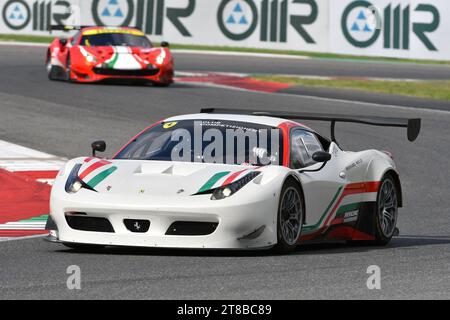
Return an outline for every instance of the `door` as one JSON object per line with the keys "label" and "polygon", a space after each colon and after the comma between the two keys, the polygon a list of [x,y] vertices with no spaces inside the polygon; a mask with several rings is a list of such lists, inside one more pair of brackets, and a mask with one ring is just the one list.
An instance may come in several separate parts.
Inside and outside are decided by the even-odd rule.
{"label": "door", "polygon": [[[291,145],[291,152],[290,167],[297,170],[299,176],[302,183],[305,199],[306,215],[306,219],[302,234],[307,234],[318,230],[332,221],[333,211],[338,203],[346,184],[346,179],[341,177],[339,174],[345,170],[345,154],[333,141],[328,148],[328,150],[324,150],[324,146],[320,142],[316,134],[307,130],[299,129],[294,129],[291,133],[290,143]],[[313,172],[301,172],[304,170],[314,170],[321,167],[323,163],[318,163],[313,160],[312,155],[317,151],[327,151],[331,153],[332,157],[321,170]]]}

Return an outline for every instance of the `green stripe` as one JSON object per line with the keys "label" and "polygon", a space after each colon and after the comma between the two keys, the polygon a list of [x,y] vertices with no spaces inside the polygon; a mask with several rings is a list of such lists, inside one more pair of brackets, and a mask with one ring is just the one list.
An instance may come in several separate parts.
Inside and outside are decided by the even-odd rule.
{"label": "green stripe", "polygon": [[345,213],[353,211],[359,210],[360,204],[361,203],[354,203],[346,205],[340,207],[336,214],[336,217],[340,217],[344,215]]}
{"label": "green stripe", "polygon": [[47,221],[48,217],[48,215],[40,215],[42,216],[33,217],[29,219],[23,220],[19,220],[19,222],[34,222],[43,221]]}
{"label": "green stripe", "polygon": [[87,184],[88,185],[92,188],[94,188],[101,182],[105,179],[111,174],[115,171],[117,170],[117,168],[116,166],[112,166],[112,167],[108,169],[101,172],[91,179]]}
{"label": "green stripe", "polygon": [[224,171],[226,172],[221,172],[217,173],[210,178],[200,189],[198,192],[199,193],[209,190],[213,187],[215,183],[223,177],[229,174],[231,172],[229,171]]}
{"label": "green stripe", "polygon": [[[115,52],[114,53],[112,60],[109,63],[108,61],[108,66],[109,68],[113,68],[118,59],[119,55],[117,52]],[[115,48],[114,50],[115,51]]]}
{"label": "green stripe", "polygon": [[332,200],[329,204],[324,212],[321,217],[318,223],[314,225],[307,225],[303,227],[303,230],[306,231],[313,231],[319,227],[327,215],[328,212],[331,208],[333,204],[342,190],[342,185],[337,191]]}

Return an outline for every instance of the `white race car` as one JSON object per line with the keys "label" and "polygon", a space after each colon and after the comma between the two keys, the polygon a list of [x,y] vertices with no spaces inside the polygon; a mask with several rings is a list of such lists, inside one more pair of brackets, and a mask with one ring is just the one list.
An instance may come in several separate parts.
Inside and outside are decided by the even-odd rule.
{"label": "white race car", "polygon": [[[311,241],[365,241],[378,244],[387,244],[398,231],[396,227],[398,208],[402,206],[402,193],[398,171],[390,153],[376,150],[353,152],[342,150],[336,141],[334,131],[336,122],[353,122],[381,126],[404,127],[408,128],[408,139],[413,142],[420,133],[420,119],[409,119],[239,110],[231,109],[203,109],[201,113],[174,117],[159,122],[147,128],[131,140],[110,160],[95,157],[95,151],[103,152],[106,146],[104,140],[92,143],[93,156],[70,160],[58,174],[51,193],[51,212],[47,225],[50,232],[49,240],[62,243],[70,247],[87,249],[108,246],[128,246],[172,248],[239,249],[262,249],[275,247],[279,252],[290,252],[299,244]],[[295,120],[325,120],[331,123],[331,141]]]}

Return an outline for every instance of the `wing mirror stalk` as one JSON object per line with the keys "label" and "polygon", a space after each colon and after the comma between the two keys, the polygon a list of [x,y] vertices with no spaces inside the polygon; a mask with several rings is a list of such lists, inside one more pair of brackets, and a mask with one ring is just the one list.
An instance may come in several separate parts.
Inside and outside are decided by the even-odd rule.
{"label": "wing mirror stalk", "polygon": [[310,170],[299,170],[299,173],[312,172],[317,172],[323,169],[327,163],[327,162],[331,160],[331,154],[327,152],[323,151],[318,151],[313,154],[312,159],[317,162],[322,164],[319,168]]}

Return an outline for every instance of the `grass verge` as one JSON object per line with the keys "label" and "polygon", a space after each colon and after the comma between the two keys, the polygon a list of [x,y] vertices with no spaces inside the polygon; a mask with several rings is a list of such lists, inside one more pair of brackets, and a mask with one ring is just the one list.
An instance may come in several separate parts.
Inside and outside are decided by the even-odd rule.
{"label": "grass verge", "polygon": [[336,89],[351,89],[377,93],[393,94],[432,99],[446,100],[450,100],[450,80],[414,81],[393,81],[377,80],[355,79],[308,79],[296,77],[284,76],[262,75],[256,75],[251,77],[258,80],[285,83],[300,86],[318,87]]}
{"label": "grass verge", "polygon": [[[404,63],[427,64],[431,64],[450,65],[450,61],[425,60],[413,59],[390,58],[382,57],[372,57],[323,53],[286,50],[263,49],[255,48],[248,48],[224,46],[187,45],[181,44],[171,44],[172,49],[198,50],[213,51],[238,52],[260,53],[273,54],[280,54],[296,56],[305,56],[318,59],[346,60],[369,61],[381,62]],[[15,41],[41,43],[49,43],[56,37],[52,36],[15,35],[8,34],[0,34],[0,41]]]}

